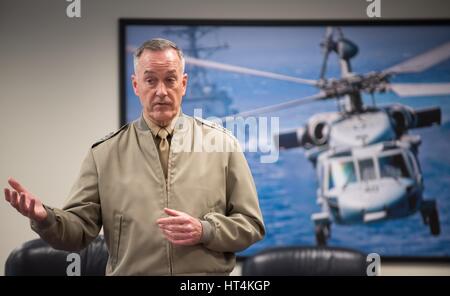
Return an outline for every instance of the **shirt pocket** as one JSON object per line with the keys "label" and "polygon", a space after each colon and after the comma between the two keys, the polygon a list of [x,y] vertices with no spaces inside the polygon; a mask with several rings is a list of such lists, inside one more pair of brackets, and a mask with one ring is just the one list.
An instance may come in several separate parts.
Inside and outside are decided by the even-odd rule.
{"label": "shirt pocket", "polygon": [[225,214],[227,209],[227,200],[225,195],[225,191],[220,189],[221,188],[217,188],[217,190],[208,190],[207,197],[207,205],[210,212],[218,212],[222,214]]}
{"label": "shirt pocket", "polygon": [[119,253],[121,241],[123,234],[123,229],[124,219],[122,214],[115,214],[114,218],[113,243],[111,253],[112,258],[111,259],[111,266],[113,270],[114,270],[120,258]]}

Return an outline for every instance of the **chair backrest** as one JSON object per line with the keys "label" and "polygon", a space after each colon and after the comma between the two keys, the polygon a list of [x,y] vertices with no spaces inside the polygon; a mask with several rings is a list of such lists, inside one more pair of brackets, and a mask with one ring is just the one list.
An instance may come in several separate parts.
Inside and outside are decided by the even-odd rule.
{"label": "chair backrest", "polygon": [[263,276],[286,276],[290,275],[315,276],[356,275],[362,276],[366,274],[366,255],[358,251],[344,248],[318,247],[283,247],[279,248],[268,249],[246,259],[243,264],[242,271],[242,275]]}
{"label": "chair backrest", "polygon": [[[71,262],[66,260],[71,252],[63,251],[54,249],[42,239],[36,239],[27,242],[10,253],[5,264],[5,276],[27,276],[40,275],[63,276],[67,275],[67,268]],[[84,249],[80,253],[81,275],[98,276],[105,275],[106,266],[108,258],[108,253],[106,244],[103,236],[99,236]]]}

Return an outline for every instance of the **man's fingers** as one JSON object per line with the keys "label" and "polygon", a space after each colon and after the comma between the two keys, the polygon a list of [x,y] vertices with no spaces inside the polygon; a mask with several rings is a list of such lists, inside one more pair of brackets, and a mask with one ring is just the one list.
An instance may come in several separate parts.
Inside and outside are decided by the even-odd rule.
{"label": "man's fingers", "polygon": [[30,201],[28,213],[28,217],[32,219],[36,216],[35,211],[35,199],[31,199]]}
{"label": "man's fingers", "polygon": [[184,213],[179,211],[173,210],[175,209],[164,208],[164,212],[169,215],[172,216],[181,216],[186,214]]}
{"label": "man's fingers", "polygon": [[187,233],[173,232],[166,230],[163,229],[163,231],[165,234],[173,239],[178,240],[191,239],[193,238],[193,234],[191,233]]}
{"label": "man's fingers", "polygon": [[9,185],[14,189],[20,193],[25,192],[27,192],[26,188],[23,187],[18,181],[11,177],[9,177],[8,180]]}
{"label": "man's fingers", "polygon": [[179,245],[190,245],[194,244],[192,238],[184,239],[176,239],[173,235],[163,231],[163,233],[167,240],[174,244]]}
{"label": "man's fingers", "polygon": [[165,224],[161,224],[160,228],[165,229],[174,232],[188,232],[192,231],[192,227],[189,227],[189,225],[184,226],[179,224],[168,224],[170,225]]}
{"label": "man's fingers", "polygon": [[17,191],[13,191],[10,195],[10,203],[17,211],[26,216],[29,216],[30,203],[27,200],[27,195],[24,193],[20,193],[20,195]]}
{"label": "man's fingers", "polygon": [[18,188],[25,191],[20,192],[7,188],[4,189],[5,199],[20,213],[25,216],[33,220],[37,220],[41,221],[47,218],[47,213],[40,200],[35,197],[13,179],[11,177],[8,181],[13,188]]}
{"label": "man's fingers", "polygon": [[24,214],[23,215],[27,216],[28,212],[28,209],[26,203],[26,198],[25,194],[21,193],[20,194],[18,200],[18,205],[20,213]]}
{"label": "man's fingers", "polygon": [[178,216],[176,217],[171,217],[161,218],[157,220],[157,223],[160,224],[184,224],[188,222],[190,220],[186,217],[182,217]]}
{"label": "man's fingers", "polygon": [[13,191],[12,193],[10,202],[13,207],[17,209],[18,209],[18,195],[17,191]]}
{"label": "man's fingers", "polygon": [[8,188],[4,188],[5,201],[6,200],[8,202],[10,202],[11,198],[11,193],[9,189]]}

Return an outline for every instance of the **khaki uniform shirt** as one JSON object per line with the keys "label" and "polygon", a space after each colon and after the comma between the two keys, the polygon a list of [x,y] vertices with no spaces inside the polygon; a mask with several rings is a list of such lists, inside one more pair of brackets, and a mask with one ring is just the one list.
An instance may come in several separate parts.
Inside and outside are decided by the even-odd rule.
{"label": "khaki uniform shirt", "polygon": [[[225,129],[209,122],[181,114],[173,133],[169,156],[167,184],[164,176],[155,143],[147,125],[142,117],[100,142],[93,145],[83,162],[80,174],[72,189],[68,200],[63,209],[49,208],[49,219],[38,225],[32,221],[32,228],[54,248],[75,251],[86,247],[98,234],[103,225],[109,256],[106,275],[178,275],[201,274],[228,274],[235,266],[235,252],[243,250],[264,237],[265,231],[254,182],[249,167],[236,139]],[[157,218],[166,217],[162,209],[166,207],[185,212],[209,224],[211,234],[207,241],[193,246],[176,246],[167,241],[156,223]],[[225,150],[219,148],[220,144],[227,146]]]}

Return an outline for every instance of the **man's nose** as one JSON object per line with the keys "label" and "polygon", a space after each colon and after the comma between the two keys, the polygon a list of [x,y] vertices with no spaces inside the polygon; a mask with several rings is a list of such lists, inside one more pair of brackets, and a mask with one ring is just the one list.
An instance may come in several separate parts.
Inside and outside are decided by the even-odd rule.
{"label": "man's nose", "polygon": [[165,84],[163,82],[159,82],[161,83],[158,83],[156,91],[156,95],[163,98],[166,96],[167,96],[167,90]]}

